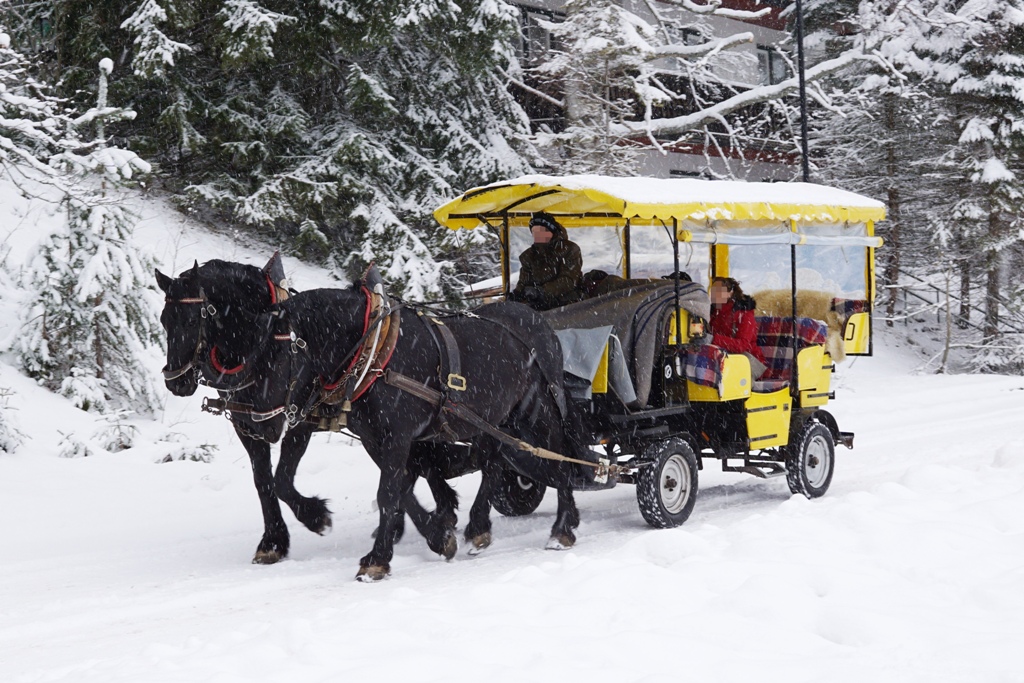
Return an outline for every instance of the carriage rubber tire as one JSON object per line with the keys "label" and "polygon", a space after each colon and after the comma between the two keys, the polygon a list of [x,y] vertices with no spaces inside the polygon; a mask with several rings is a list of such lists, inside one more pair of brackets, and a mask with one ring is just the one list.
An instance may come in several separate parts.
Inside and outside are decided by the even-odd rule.
{"label": "carriage rubber tire", "polygon": [[683,524],[691,514],[698,493],[698,463],[694,450],[684,439],[670,438],[650,445],[644,452],[642,459],[653,463],[641,468],[636,476],[637,499],[641,514],[647,523],[654,528],[672,528]]}
{"label": "carriage rubber tire", "polygon": [[831,431],[823,424],[813,421],[807,421],[791,440],[790,445],[786,447],[787,452],[786,465],[788,486],[793,494],[801,494],[811,499],[823,496],[829,488],[833,476],[835,464],[835,442]]}
{"label": "carriage rubber tire", "polygon": [[544,497],[547,487],[510,469],[503,468],[501,476],[496,486],[491,490],[490,501],[494,509],[504,516],[511,517],[524,516],[532,513],[538,508]]}

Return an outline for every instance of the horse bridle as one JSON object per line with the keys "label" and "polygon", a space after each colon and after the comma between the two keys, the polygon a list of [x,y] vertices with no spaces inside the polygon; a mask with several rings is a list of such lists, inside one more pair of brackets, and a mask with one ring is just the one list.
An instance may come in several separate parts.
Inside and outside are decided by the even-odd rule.
{"label": "horse bridle", "polygon": [[208,301],[202,288],[200,288],[200,296],[175,299],[169,297],[165,298],[165,303],[171,303],[201,306],[200,313],[201,317],[195,350],[190,360],[179,368],[161,371],[165,381],[172,381],[183,376],[191,370],[195,373],[199,372],[198,364],[205,345],[206,337],[206,320],[218,313],[216,307]]}
{"label": "horse bridle", "polygon": [[[214,318],[219,312],[206,296],[204,290],[200,288],[199,297],[184,297],[179,299],[165,298],[165,302],[190,305],[200,305],[201,320],[195,348],[190,360],[179,368],[162,371],[166,382],[182,377],[190,371],[196,374],[197,382],[217,390],[232,393],[239,391],[253,384],[253,380],[244,375],[237,379],[236,383],[227,383],[223,381],[211,381],[204,378],[201,367],[205,360],[208,338],[207,321]],[[235,375],[251,364],[253,360],[264,352],[266,343],[272,339],[276,341],[296,341],[287,335],[272,334],[257,345],[256,349],[235,368],[227,369],[221,366],[216,357],[216,346],[209,349],[209,360],[221,378]],[[277,297],[275,291],[271,288],[271,304],[277,304]],[[268,284],[273,288],[273,283],[268,278]]]}

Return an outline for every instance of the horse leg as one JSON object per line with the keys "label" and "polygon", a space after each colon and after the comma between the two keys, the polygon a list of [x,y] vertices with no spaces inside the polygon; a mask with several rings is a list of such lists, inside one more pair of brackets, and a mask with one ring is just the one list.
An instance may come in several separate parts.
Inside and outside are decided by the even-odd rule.
{"label": "horse leg", "polygon": [[290,538],[275,491],[269,443],[247,436],[236,428],[236,432],[249,455],[253,471],[254,482],[260,500],[264,522],[264,533],[252,561],[255,564],[274,564],[288,555]]}
{"label": "horse leg", "polygon": [[546,546],[547,549],[556,550],[562,550],[570,548],[575,544],[576,537],[573,531],[580,523],[579,511],[575,503],[572,489],[568,487],[558,488],[558,507],[556,515],[556,520],[552,528],[551,536]]}
{"label": "horse leg", "polygon": [[308,446],[313,430],[312,426],[303,424],[287,431],[282,439],[280,459],[275,474],[274,483],[277,496],[288,505],[299,521],[311,531],[324,535],[332,529],[331,513],[325,500],[318,497],[305,497],[296,490],[294,483],[298,466]]}
{"label": "horse leg", "polygon": [[454,523],[448,526],[444,517],[436,512],[428,512],[420,503],[412,491],[417,477],[414,473],[409,473],[405,488],[405,492],[403,496],[403,506],[416,527],[425,538],[428,546],[432,551],[442,556],[447,560],[453,559],[458,550],[458,541],[454,529]]}
{"label": "horse leg", "polygon": [[410,468],[427,481],[435,502],[435,509],[433,513],[446,528],[454,529],[457,525],[457,511],[459,503],[458,494],[448,482],[441,469],[431,457],[433,453],[428,442],[419,442],[414,444],[411,451],[409,464]]}
{"label": "horse leg", "polygon": [[415,480],[407,468],[407,462],[411,441],[411,437],[389,436],[380,445],[379,456],[380,476],[377,494],[377,500],[379,511],[379,526],[372,551],[360,559],[360,568],[356,576],[357,580],[368,582],[381,580],[390,574],[390,562],[393,557],[394,547],[394,534],[404,515],[401,503],[412,493],[412,485]]}
{"label": "horse leg", "polygon": [[477,555],[489,546],[492,541],[490,513],[491,509],[490,494],[492,485],[499,471],[499,467],[496,463],[496,459],[500,457],[492,440],[487,437],[479,437],[473,447],[480,447],[479,453],[482,473],[480,486],[470,510],[469,522],[465,530],[465,538],[472,545],[468,551],[470,555]]}

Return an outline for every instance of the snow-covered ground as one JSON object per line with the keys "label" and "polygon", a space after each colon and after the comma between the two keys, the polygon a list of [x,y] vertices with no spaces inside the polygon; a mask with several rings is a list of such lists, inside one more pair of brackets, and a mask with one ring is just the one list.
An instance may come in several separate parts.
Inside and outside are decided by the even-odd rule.
{"label": "snow-covered ground", "polygon": [[[679,529],[656,531],[643,524],[631,487],[577,495],[583,519],[576,548],[563,553],[543,550],[556,505],[552,493],[534,516],[509,520],[495,514],[495,544],[480,557],[440,561],[413,530],[397,548],[392,579],[370,586],[353,581],[359,557],[370,549],[377,471],[359,447],[336,436],[317,435],[298,475],[299,490],[331,498],[335,530],[327,537],[313,536],[286,513],[293,536],[291,558],[273,567],[249,564],[263,527],[248,461],[226,420],[199,413],[197,399],[171,399],[156,420],[140,422],[137,448],[74,459],[57,457],[62,433],[88,438],[100,428],[96,418],[41,390],[0,357],[0,385],[16,392],[10,402],[28,439],[14,455],[0,454],[0,681],[194,682],[383,680],[422,681],[916,681],[1024,681],[1017,649],[1024,630],[1024,377],[915,375],[920,356],[881,333],[875,355],[841,366],[833,409],[842,429],[857,432],[855,451],[841,450],[829,495],[814,501],[790,496],[785,482],[704,470],[694,515]],[[172,272],[214,256],[262,264],[270,249],[197,229],[153,200],[140,203],[144,218],[137,235]],[[8,269],[43,223],[6,187],[0,187],[0,241],[12,247]],[[215,444],[214,462],[157,461],[184,445]],[[330,282],[322,272],[285,260],[300,289]],[[5,293],[0,309],[0,339],[13,333],[14,298]],[[463,500],[462,525],[478,480],[472,475],[455,482]]]}

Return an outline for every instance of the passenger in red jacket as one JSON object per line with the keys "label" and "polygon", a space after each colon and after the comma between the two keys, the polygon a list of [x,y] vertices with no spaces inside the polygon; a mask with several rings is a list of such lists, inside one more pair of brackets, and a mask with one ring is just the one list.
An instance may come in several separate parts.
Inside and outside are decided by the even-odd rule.
{"label": "passenger in red jacket", "polygon": [[765,358],[757,343],[757,327],[754,314],[755,300],[748,295],[744,294],[738,282],[733,278],[715,277],[709,291],[712,307],[710,327],[713,336],[711,343],[730,353],[743,353],[751,357],[752,375],[755,380],[764,372]]}

